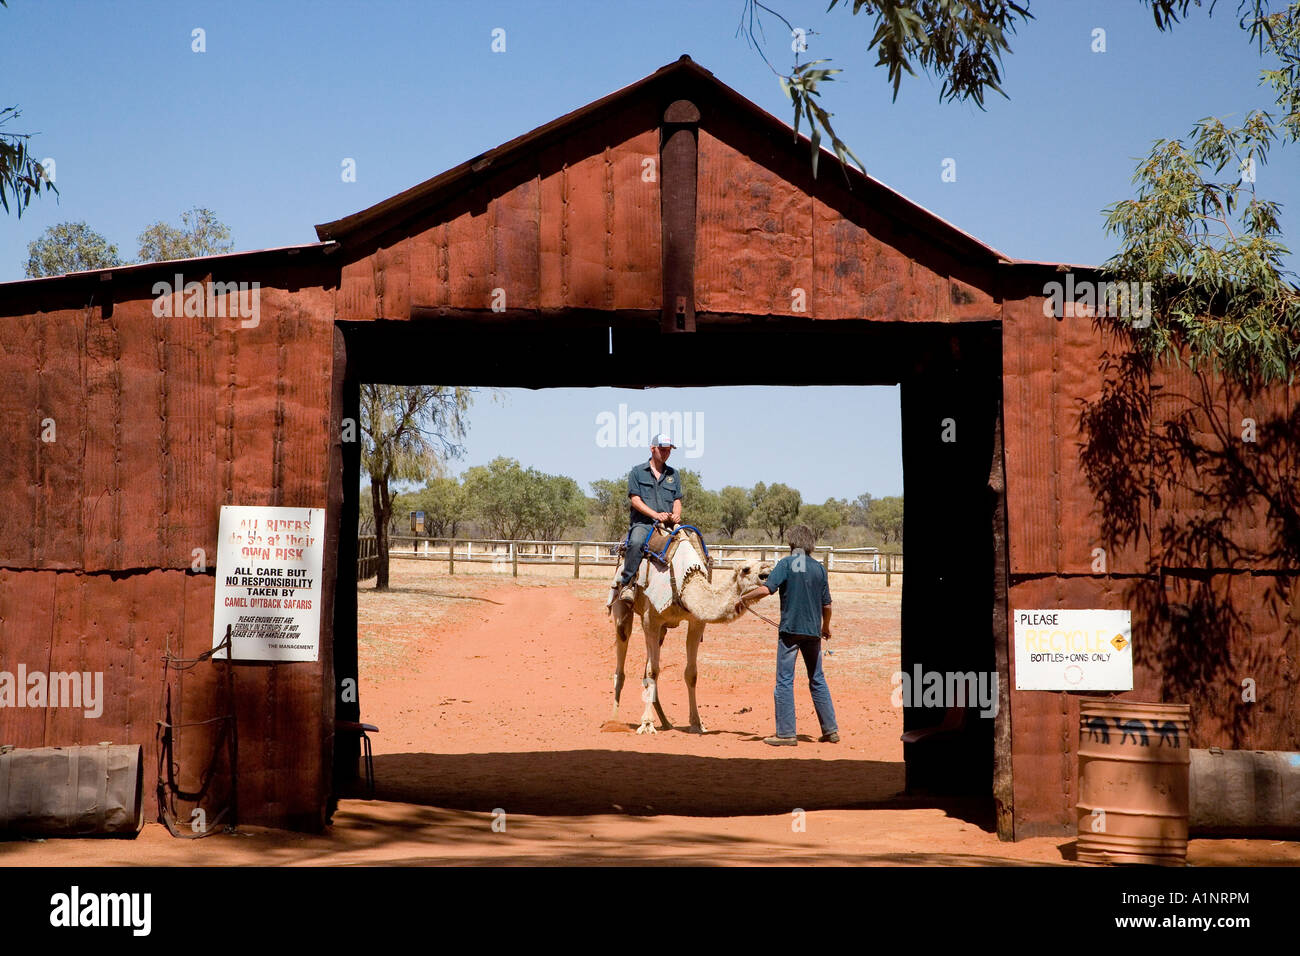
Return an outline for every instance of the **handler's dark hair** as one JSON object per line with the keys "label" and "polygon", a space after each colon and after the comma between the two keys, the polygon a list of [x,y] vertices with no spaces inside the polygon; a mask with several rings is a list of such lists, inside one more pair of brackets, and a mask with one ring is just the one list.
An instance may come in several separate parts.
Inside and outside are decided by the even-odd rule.
{"label": "handler's dark hair", "polygon": [[788,542],[792,550],[801,549],[811,555],[815,547],[815,537],[812,531],[808,526],[800,524],[790,528],[788,535]]}

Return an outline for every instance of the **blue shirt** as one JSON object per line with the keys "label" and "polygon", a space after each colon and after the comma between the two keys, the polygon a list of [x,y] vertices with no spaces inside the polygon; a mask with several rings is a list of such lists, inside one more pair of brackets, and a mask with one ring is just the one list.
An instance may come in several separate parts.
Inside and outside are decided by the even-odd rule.
{"label": "blue shirt", "polygon": [[[680,481],[675,470],[666,464],[662,466],[660,477],[656,480],[648,461],[631,469],[628,476],[627,496],[638,495],[646,505],[656,512],[672,513],[674,501],[682,498]],[[632,524],[640,523],[650,525],[655,520],[630,506],[630,519]]]}
{"label": "blue shirt", "polygon": [[821,608],[832,603],[828,583],[828,575],[822,564],[799,550],[777,562],[764,584],[770,593],[780,592],[781,614],[779,631],[795,635],[820,637],[822,631],[822,617]]}

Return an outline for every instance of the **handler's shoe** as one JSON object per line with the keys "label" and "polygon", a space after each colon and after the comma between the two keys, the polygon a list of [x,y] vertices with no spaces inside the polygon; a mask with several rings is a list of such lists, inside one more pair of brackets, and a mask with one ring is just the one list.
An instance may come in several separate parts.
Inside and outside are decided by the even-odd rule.
{"label": "handler's shoe", "polygon": [[615,582],[610,587],[608,598],[605,607],[610,608],[618,596],[619,586],[617,582]]}
{"label": "handler's shoe", "polygon": [[838,743],[840,739],[838,732],[829,732],[831,733],[824,734],[819,738],[819,742],[832,743]]}
{"label": "handler's shoe", "polygon": [[797,737],[791,737],[771,736],[764,738],[764,743],[774,746],[797,746]]}

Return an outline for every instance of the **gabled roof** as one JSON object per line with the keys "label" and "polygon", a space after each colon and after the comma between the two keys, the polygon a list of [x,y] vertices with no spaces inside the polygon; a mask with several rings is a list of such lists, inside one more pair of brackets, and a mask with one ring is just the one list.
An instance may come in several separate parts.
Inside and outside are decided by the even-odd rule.
{"label": "gabled roof", "polygon": [[[807,157],[811,140],[801,135],[796,142],[790,127],[725,84],[685,55],[677,60],[619,90],[556,119],[381,202],[349,216],[316,226],[319,239],[343,242],[375,236],[437,206],[466,188],[478,172],[511,162],[627,108],[630,103],[670,86],[678,95],[690,95],[692,88],[724,103],[751,126],[769,134],[773,142]],[[907,221],[908,225],[965,254],[990,263],[1020,264],[1014,260],[852,166],[846,168],[851,191],[864,193],[884,211]],[[826,170],[839,163],[830,152],[821,169]],[[701,116],[700,127],[708,129],[709,115]]]}

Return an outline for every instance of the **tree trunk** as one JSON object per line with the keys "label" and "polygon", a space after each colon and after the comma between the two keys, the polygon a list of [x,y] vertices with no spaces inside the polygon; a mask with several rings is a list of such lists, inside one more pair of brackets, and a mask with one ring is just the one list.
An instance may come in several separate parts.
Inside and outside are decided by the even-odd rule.
{"label": "tree trunk", "polygon": [[372,480],[371,486],[376,528],[377,562],[377,571],[376,590],[387,591],[389,584],[389,551],[388,528],[391,515],[391,500],[388,493],[387,481],[386,477],[380,480]]}

